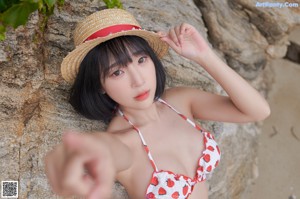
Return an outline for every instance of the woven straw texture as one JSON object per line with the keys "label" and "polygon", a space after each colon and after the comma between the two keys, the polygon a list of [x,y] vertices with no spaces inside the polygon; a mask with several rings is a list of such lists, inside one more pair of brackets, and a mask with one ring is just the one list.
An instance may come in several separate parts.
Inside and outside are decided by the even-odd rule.
{"label": "woven straw texture", "polygon": [[156,33],[141,29],[135,29],[123,31],[116,33],[110,34],[104,37],[99,37],[95,39],[86,41],[85,40],[94,33],[100,30],[111,26],[118,25],[131,25],[135,26],[140,27],[140,26],[133,16],[128,12],[124,10],[120,9],[107,9],[95,13],[89,16],[78,24],[74,32],[74,41],[76,48],[65,57],[61,65],[61,69],[62,77],[67,81],[71,83],[73,82],[78,72],[80,63],[89,51],[99,44],[113,38],[126,35],[133,35],[138,36],[143,38],[147,41],[159,58],[161,58],[167,53],[168,49],[168,45],[164,42],[161,41],[159,37]]}

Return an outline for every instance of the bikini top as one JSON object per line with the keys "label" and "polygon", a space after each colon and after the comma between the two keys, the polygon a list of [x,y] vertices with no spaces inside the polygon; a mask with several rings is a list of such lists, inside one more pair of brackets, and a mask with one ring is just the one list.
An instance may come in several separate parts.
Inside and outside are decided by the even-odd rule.
{"label": "bikini top", "polygon": [[147,153],[149,159],[154,170],[151,178],[150,183],[147,188],[145,196],[146,199],[163,199],[170,198],[183,199],[187,199],[192,192],[194,187],[197,182],[201,182],[205,180],[208,174],[212,172],[217,166],[220,160],[221,154],[218,146],[215,140],[213,135],[208,132],[204,130],[198,125],[179,112],[165,101],[159,98],[158,101],[166,105],[174,111],[181,117],[193,126],[203,134],[204,149],[201,156],[198,161],[198,167],[194,178],[189,177],[181,174],[176,174],[170,171],[163,170],[159,170],[156,165],[153,159],[150,151],[145,141],[141,132],[127,117],[121,110],[117,110],[120,114],[133,128],[138,134],[140,138],[144,148]]}

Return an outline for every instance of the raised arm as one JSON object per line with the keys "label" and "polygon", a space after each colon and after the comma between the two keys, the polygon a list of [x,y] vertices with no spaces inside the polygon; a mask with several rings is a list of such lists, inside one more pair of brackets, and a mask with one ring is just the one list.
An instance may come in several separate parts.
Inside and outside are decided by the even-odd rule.
{"label": "raised arm", "polygon": [[180,55],[197,63],[201,66],[221,85],[228,95],[228,97],[221,96],[207,93],[193,89],[177,89],[176,92],[180,92],[184,98],[183,100],[190,105],[192,114],[197,118],[228,122],[246,122],[262,120],[266,118],[270,113],[270,109],[268,104],[264,98],[249,84],[240,76],[220,59],[212,50],[198,31],[192,26],[188,24],[182,24],[175,27],[167,33],[161,33],[161,39],[166,42]]}
{"label": "raised arm", "polygon": [[77,133],[66,133],[63,137],[63,142],[47,154],[45,158],[45,169],[50,185],[55,193],[62,196],[70,196],[74,195],[79,196],[83,196],[90,199],[108,198],[111,194],[112,189],[115,179],[117,173],[128,168],[131,164],[131,155],[127,146],[114,136],[106,133],[81,134]]}

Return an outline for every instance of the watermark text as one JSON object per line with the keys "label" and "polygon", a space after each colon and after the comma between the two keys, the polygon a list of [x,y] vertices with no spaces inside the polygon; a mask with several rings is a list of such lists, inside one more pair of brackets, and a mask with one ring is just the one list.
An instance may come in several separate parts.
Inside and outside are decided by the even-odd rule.
{"label": "watermark text", "polygon": [[256,2],[256,7],[260,7],[273,8],[297,8],[299,7],[299,3],[287,2]]}

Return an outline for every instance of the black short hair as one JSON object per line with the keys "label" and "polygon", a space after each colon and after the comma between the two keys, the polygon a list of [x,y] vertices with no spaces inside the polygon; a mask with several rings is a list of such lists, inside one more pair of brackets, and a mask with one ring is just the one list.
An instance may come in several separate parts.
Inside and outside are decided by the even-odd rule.
{"label": "black short hair", "polygon": [[126,65],[132,61],[131,57],[129,52],[137,52],[135,51],[143,52],[151,58],[155,66],[157,85],[155,95],[155,99],[159,98],[164,92],[166,78],[166,74],[163,65],[153,50],[149,45],[147,41],[140,37],[136,36],[123,36],[114,38],[98,45],[88,52],[80,65],[79,70],[71,90],[69,100],[70,103],[77,112],[89,119],[96,120],[100,120],[108,124],[114,116],[118,104],[106,94],[101,93],[102,86],[101,83],[100,78],[104,78],[108,75],[110,63],[109,62],[111,55],[116,62],[122,65]]}

